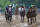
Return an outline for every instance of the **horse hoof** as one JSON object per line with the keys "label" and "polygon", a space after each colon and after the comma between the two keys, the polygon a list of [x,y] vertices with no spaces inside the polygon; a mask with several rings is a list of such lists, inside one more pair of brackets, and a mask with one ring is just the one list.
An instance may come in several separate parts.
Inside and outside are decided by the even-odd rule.
{"label": "horse hoof", "polygon": [[24,23],[24,21],[20,21],[23,23]]}
{"label": "horse hoof", "polygon": [[24,23],[24,21],[21,22]]}
{"label": "horse hoof", "polygon": [[36,23],[36,22],[37,21],[33,22]]}
{"label": "horse hoof", "polygon": [[32,24],[27,24],[30,25]]}

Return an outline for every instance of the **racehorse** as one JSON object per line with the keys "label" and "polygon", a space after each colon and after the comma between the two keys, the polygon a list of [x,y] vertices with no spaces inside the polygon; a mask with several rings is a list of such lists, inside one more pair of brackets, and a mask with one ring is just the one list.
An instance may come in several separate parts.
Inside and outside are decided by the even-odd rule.
{"label": "racehorse", "polygon": [[33,17],[35,17],[35,22],[36,20],[36,14],[37,16],[36,11],[34,8],[33,12],[30,8],[31,12],[29,10],[26,15],[29,23],[29,18],[32,18],[30,19],[31,21],[31,25],[32,23],[32,19],[34,21]]}
{"label": "racehorse", "polygon": [[11,21],[12,17],[12,6],[9,6],[9,7],[8,11],[9,9],[8,14],[8,20]]}
{"label": "racehorse", "polygon": [[6,16],[6,21],[11,21],[12,17],[12,7],[10,6],[9,5],[7,9],[6,7],[5,18]]}
{"label": "racehorse", "polygon": [[30,24],[32,24],[33,13],[32,12],[32,8],[29,8],[28,12],[27,12],[26,16],[28,20],[28,24],[29,22],[29,18],[30,20]]}
{"label": "racehorse", "polygon": [[[36,15],[37,17],[36,8],[34,6],[33,12],[33,16],[35,19],[36,22]],[[34,19],[33,20],[34,22]]]}
{"label": "racehorse", "polygon": [[[24,22],[25,11],[23,7],[23,12],[21,7],[21,9],[20,14],[22,22]],[[22,17],[23,17],[23,18],[22,19]]]}

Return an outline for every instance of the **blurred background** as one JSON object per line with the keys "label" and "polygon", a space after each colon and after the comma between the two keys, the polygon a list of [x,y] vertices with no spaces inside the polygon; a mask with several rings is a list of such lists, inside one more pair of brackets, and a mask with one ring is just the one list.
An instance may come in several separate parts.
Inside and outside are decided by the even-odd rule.
{"label": "blurred background", "polygon": [[[25,5],[27,11],[27,7],[29,7],[30,5],[35,5],[37,8],[40,9],[40,0],[0,0],[0,12],[4,13],[5,11],[6,6],[8,6],[10,4],[13,6],[13,3],[15,6],[16,4],[20,6],[22,4],[22,5]],[[14,14],[14,11],[13,11],[13,14]],[[39,12],[39,11],[36,11]],[[14,9],[15,10],[15,9]]]}

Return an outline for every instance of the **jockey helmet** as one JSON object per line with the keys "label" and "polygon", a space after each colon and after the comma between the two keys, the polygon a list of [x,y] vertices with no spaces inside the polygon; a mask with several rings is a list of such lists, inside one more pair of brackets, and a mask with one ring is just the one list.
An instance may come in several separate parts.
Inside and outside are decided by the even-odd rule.
{"label": "jockey helmet", "polygon": [[12,4],[8,5],[11,6],[11,5]]}

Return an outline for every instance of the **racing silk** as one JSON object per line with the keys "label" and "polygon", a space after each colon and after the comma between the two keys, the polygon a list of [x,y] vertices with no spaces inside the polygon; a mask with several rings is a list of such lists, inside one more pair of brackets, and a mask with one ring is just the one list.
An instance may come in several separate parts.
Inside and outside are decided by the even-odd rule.
{"label": "racing silk", "polygon": [[21,8],[21,11],[24,11],[24,8]]}
{"label": "racing silk", "polygon": [[11,16],[12,16],[12,7],[9,7],[8,10],[8,15]]}
{"label": "racing silk", "polygon": [[10,6],[9,11],[11,11],[11,7]]}

